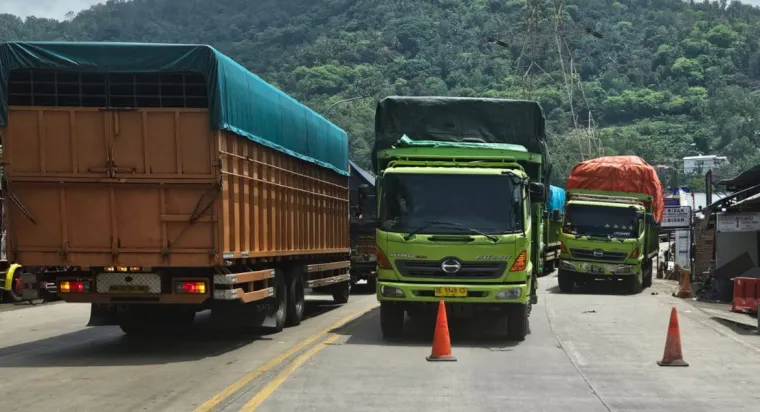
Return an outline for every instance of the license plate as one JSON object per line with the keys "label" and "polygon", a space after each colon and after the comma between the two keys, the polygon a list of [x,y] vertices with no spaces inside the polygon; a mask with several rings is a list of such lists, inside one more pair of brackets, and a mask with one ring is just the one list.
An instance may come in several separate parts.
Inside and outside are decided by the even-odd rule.
{"label": "license plate", "polygon": [[589,272],[592,273],[604,273],[604,269],[602,267],[596,266],[593,266],[589,267]]}
{"label": "license plate", "polygon": [[109,292],[114,293],[133,293],[140,294],[149,292],[149,287],[145,285],[113,285],[109,287]]}
{"label": "license plate", "polygon": [[467,297],[468,293],[468,289],[463,287],[436,287],[435,290],[435,297]]}

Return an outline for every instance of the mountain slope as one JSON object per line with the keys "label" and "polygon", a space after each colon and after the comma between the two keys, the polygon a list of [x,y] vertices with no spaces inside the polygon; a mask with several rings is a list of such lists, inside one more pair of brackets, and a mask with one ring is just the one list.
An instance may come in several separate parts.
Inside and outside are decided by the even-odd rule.
{"label": "mountain slope", "polygon": [[[23,21],[8,15],[0,16],[0,41],[13,39],[178,42],[211,44],[282,89],[321,112],[347,97],[370,96],[331,107],[326,116],[347,130],[352,138],[352,153],[359,163],[367,166],[375,98],[391,94],[425,94],[532,98],[541,101],[550,123],[552,149],[560,178],[583,155],[596,154],[586,132],[571,132],[576,123],[587,126],[589,109],[606,153],[636,153],[654,164],[670,164],[694,152],[727,154],[735,168],[760,161],[757,148],[759,142],[760,95],[751,93],[760,86],[760,11],[737,2],[697,3],[674,0],[568,0],[562,12],[568,49],[560,44],[564,59],[558,57],[552,0],[539,0],[546,19],[539,23],[533,47],[522,47],[527,36],[524,24],[525,0],[214,0],[114,0],[83,12],[66,23],[34,18]],[[573,88],[571,101],[566,86],[574,84],[567,52],[572,52],[585,96]],[[485,42],[492,35],[506,42],[507,48]],[[586,26],[604,35],[601,39],[585,33]]]}

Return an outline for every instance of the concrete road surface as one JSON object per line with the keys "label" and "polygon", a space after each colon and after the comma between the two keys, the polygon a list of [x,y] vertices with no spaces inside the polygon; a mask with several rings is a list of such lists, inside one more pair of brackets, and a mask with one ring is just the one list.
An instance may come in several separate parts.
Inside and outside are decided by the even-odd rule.
{"label": "concrete road surface", "polygon": [[[278,335],[259,337],[210,333],[200,321],[193,334],[154,341],[126,339],[117,328],[83,328],[88,308],[68,304],[46,306],[0,313],[0,410],[119,411],[192,411],[225,410],[358,412],[363,411],[494,411],[509,410],[581,412],[608,411],[748,411],[760,403],[760,334],[724,324],[689,303],[670,297],[672,284],[660,283],[638,295],[623,295],[604,285],[567,295],[558,293],[554,276],[541,279],[541,297],[531,316],[531,335],[522,343],[507,342],[491,327],[480,329],[464,324],[450,324],[456,363],[428,363],[424,357],[430,353],[432,330],[429,325],[410,325],[406,338],[393,342],[382,341],[374,295],[353,295],[350,303],[339,308],[326,302],[312,304],[313,318]],[[661,368],[654,363],[662,357],[671,306],[679,308],[682,342],[688,368]]]}

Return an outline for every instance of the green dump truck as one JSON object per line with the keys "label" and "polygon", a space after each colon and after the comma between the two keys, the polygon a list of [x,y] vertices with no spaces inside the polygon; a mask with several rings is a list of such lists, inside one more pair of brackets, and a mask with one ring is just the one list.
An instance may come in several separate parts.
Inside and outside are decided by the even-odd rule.
{"label": "green dump truck", "polygon": [[416,317],[434,314],[439,301],[446,301],[449,317],[498,317],[507,320],[507,333],[511,339],[522,340],[526,335],[531,304],[536,302],[536,280],[541,267],[541,224],[550,170],[545,140],[543,111],[537,102],[493,99],[424,97],[388,97],[378,103],[376,114],[376,139],[373,156],[379,205],[379,219],[377,233],[377,297],[381,305],[381,326],[384,337],[402,336],[405,314]]}
{"label": "green dump truck", "polygon": [[655,170],[642,159],[634,156],[614,156],[595,159],[581,163],[575,166],[567,183],[567,199],[563,221],[560,263],[558,278],[560,291],[567,293],[573,292],[575,285],[583,285],[594,280],[621,280],[632,293],[639,293],[643,287],[651,286],[653,271],[656,267],[655,260],[659,251],[659,223],[663,208],[663,193]]}
{"label": "green dump truck", "polygon": [[545,204],[544,216],[542,228],[542,232],[543,246],[541,255],[543,262],[543,275],[551,274],[559,263],[561,244],[562,215],[566,196],[565,190],[559,187],[551,185],[548,191],[548,197]]}

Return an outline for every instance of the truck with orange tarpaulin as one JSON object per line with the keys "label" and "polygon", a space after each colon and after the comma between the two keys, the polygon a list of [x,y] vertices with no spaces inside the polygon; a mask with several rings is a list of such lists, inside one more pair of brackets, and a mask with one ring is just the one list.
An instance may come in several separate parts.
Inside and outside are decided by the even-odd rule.
{"label": "truck with orange tarpaulin", "polygon": [[660,226],[664,205],[662,188],[655,169],[642,159],[635,156],[608,156],[581,162],[574,167],[566,185],[567,197],[562,225],[560,263],[558,278],[561,291],[567,293],[572,292],[575,286],[602,279],[622,281],[631,292],[637,293],[651,285],[653,271],[656,267],[655,260],[658,256]]}
{"label": "truck with orange tarpaulin", "polygon": [[8,261],[21,264],[24,299],[37,299],[40,283],[53,283],[64,302],[91,303],[90,326],[118,325],[127,333],[146,333],[192,322],[197,311],[211,309],[211,318],[236,327],[264,327],[275,331],[302,321],[306,288],[329,292],[337,303],[346,303],[350,290],[349,195],[348,138],[344,131],[209,46],[123,43],[11,42],[0,44],[0,132],[2,136]]}

